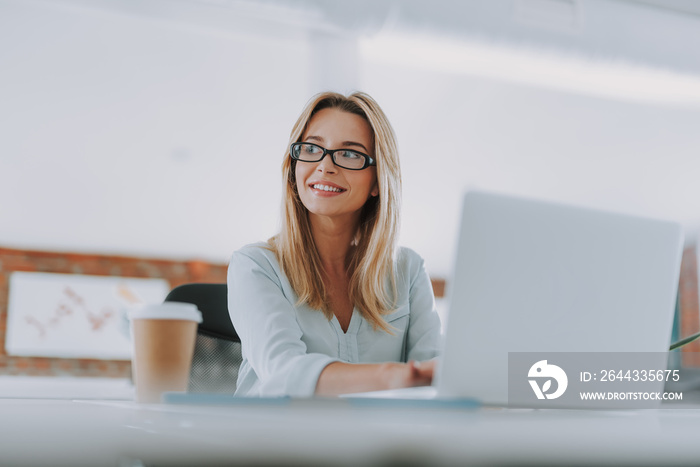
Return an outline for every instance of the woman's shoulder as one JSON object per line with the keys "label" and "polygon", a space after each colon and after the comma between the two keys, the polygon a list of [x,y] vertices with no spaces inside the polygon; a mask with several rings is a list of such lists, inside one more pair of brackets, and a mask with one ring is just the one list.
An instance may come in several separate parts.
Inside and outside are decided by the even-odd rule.
{"label": "woman's shoulder", "polygon": [[418,267],[422,266],[424,261],[422,257],[414,250],[410,248],[401,246],[397,250],[396,259],[397,265],[401,268],[405,268]]}
{"label": "woman's shoulder", "polygon": [[234,254],[242,254],[250,256],[266,256],[270,254],[274,255],[274,251],[269,242],[260,241],[251,243],[243,246],[234,252]]}
{"label": "woman's shoulder", "polygon": [[413,283],[415,279],[423,273],[425,269],[424,260],[415,250],[407,247],[399,247],[396,252],[395,269],[395,274],[398,279],[407,281],[409,283]]}
{"label": "woman's shoulder", "polygon": [[278,263],[275,252],[269,243],[260,241],[260,242],[251,243],[244,246],[235,251],[234,252],[231,258],[230,264],[234,265],[242,262],[246,263],[251,261],[265,268],[271,268],[275,270],[279,269]]}

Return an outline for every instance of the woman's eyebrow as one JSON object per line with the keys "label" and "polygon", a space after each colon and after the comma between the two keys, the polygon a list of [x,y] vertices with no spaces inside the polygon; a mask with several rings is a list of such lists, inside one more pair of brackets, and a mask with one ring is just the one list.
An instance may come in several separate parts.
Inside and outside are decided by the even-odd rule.
{"label": "woman's eyebrow", "polygon": [[[362,144],[358,142],[350,141],[346,141],[341,144],[341,147],[358,147],[364,149],[365,152],[369,152],[368,148],[367,148]],[[303,139],[306,141],[315,141],[320,143],[324,143],[324,138],[314,135],[310,135]]]}
{"label": "woman's eyebrow", "polygon": [[351,146],[352,147],[359,147],[363,149],[364,149],[365,152],[369,152],[369,151],[363,144],[356,142],[350,141],[346,141],[342,143],[343,147]]}
{"label": "woman's eyebrow", "polygon": [[311,135],[304,138],[304,141],[309,141],[309,140],[323,143],[324,141],[323,137]]}

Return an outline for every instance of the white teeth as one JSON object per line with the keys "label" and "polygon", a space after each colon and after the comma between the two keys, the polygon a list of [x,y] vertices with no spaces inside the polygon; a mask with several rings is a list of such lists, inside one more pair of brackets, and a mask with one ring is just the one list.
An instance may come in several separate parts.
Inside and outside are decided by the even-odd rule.
{"label": "white teeth", "polygon": [[325,185],[318,184],[314,184],[313,186],[312,184],[312,188],[325,191],[340,192],[343,190],[337,188]]}

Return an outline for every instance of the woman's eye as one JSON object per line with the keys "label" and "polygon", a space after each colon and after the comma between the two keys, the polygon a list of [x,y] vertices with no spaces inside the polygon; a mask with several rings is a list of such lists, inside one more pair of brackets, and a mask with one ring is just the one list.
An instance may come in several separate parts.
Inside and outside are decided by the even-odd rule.
{"label": "woman's eye", "polygon": [[363,157],[359,154],[352,151],[344,151],[340,153],[341,157],[346,160],[356,160],[361,158]]}
{"label": "woman's eye", "polygon": [[304,145],[302,151],[303,153],[311,155],[315,155],[320,153],[321,149],[315,146],[311,145]]}

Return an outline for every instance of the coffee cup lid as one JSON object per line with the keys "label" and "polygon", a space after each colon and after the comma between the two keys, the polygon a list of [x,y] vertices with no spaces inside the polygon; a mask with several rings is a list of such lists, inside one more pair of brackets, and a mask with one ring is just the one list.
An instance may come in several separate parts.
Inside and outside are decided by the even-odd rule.
{"label": "coffee cup lid", "polygon": [[198,323],[202,323],[202,315],[195,304],[177,302],[166,302],[158,304],[148,304],[137,307],[128,312],[130,320],[139,319],[174,319],[194,321]]}

